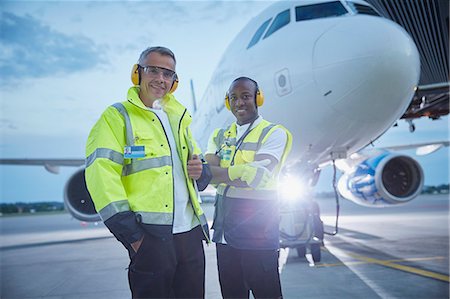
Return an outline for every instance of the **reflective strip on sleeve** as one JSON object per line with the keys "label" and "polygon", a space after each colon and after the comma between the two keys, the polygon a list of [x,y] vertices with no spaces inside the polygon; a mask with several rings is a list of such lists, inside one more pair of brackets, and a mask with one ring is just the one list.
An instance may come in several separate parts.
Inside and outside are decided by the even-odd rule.
{"label": "reflective strip on sleeve", "polygon": [[265,170],[262,168],[258,167],[257,170],[255,177],[249,185],[251,187],[256,189],[260,183],[264,175]]}
{"label": "reflective strip on sleeve", "polygon": [[173,214],[172,212],[168,213],[160,212],[140,212],[136,212],[136,213],[141,222],[145,224],[170,225],[174,224],[173,223]]}
{"label": "reflective strip on sleeve", "polygon": [[122,176],[125,176],[130,175],[137,172],[149,169],[157,168],[165,166],[171,166],[172,164],[171,157],[169,156],[165,156],[161,157],[153,158],[142,160],[140,160],[132,159],[130,164],[128,164],[124,165],[122,172]]}
{"label": "reflective strip on sleeve", "polygon": [[262,141],[266,136],[272,128],[276,126],[275,124],[270,124],[262,130],[261,134],[258,140],[257,147],[255,151],[258,151],[260,148],[262,144]]}
{"label": "reflective strip on sleeve", "polygon": [[130,210],[129,205],[127,200],[122,200],[118,201],[112,202],[99,211],[99,214],[103,221],[105,221],[114,215],[120,212],[128,211]]}
{"label": "reflective strip on sleeve", "polygon": [[126,135],[127,145],[129,146],[133,146],[134,144],[134,137],[131,124],[130,118],[127,111],[123,105],[122,103],[116,103],[112,105],[112,106],[117,109],[120,114],[124,117],[126,130]]}
{"label": "reflective strip on sleeve", "polygon": [[123,154],[118,152],[111,149],[103,148],[97,148],[93,153],[86,158],[86,168],[90,166],[97,158],[105,158],[111,160],[111,161],[121,165],[123,164]]}

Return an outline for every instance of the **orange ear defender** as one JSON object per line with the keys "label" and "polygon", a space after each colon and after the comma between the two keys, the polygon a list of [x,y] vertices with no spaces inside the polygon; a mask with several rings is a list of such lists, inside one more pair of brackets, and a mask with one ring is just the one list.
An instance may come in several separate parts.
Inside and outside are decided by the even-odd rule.
{"label": "orange ear defender", "polygon": [[[140,77],[139,64],[134,64],[132,68],[131,75],[131,80],[134,85],[139,85],[140,83]],[[169,92],[169,93],[173,93],[176,89],[178,86],[178,84],[179,80],[177,75],[175,75],[174,81]]]}
{"label": "orange ear defender", "polygon": [[[264,96],[261,90],[257,86],[256,97],[256,103],[257,107],[259,107],[263,105],[264,101]],[[227,91],[225,98],[225,107],[229,110],[231,110],[231,108],[230,106],[228,93]]]}

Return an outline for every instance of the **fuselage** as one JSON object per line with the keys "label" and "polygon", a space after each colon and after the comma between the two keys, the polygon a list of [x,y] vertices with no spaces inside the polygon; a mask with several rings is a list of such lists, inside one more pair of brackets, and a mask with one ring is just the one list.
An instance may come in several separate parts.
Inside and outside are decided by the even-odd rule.
{"label": "fuselage", "polygon": [[[223,127],[234,121],[234,117],[224,106],[224,96],[232,80],[240,76],[247,76],[257,81],[265,96],[264,105],[259,109],[262,116],[269,121],[285,125],[293,133],[293,147],[290,157],[290,163],[298,163],[301,167],[316,168],[332,159],[342,158],[361,149],[384,133],[399,118],[409,105],[420,75],[420,64],[418,52],[414,43],[405,30],[392,21],[372,14],[360,13],[353,4],[346,1],[282,1],[269,7],[249,22],[230,44],[213,75],[194,119],[194,130],[201,146],[205,148],[209,136],[214,128]],[[363,7],[368,5],[361,1],[355,2]]]}

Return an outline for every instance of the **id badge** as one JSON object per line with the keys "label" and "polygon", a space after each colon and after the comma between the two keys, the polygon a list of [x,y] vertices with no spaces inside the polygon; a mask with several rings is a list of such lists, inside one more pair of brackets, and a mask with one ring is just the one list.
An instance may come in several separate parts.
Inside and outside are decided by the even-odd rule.
{"label": "id badge", "polygon": [[145,146],[125,146],[124,149],[124,158],[140,158],[145,157]]}
{"label": "id badge", "polygon": [[221,154],[222,161],[223,160],[231,160],[231,150],[229,149],[224,150]]}

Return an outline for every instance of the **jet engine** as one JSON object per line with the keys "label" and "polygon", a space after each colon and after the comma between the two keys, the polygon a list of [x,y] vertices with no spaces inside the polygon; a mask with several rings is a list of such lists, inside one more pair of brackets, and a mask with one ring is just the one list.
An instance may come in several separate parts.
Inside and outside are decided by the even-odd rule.
{"label": "jet engine", "polygon": [[383,207],[404,204],[415,198],[421,191],[423,186],[424,180],[422,168],[417,161],[410,157],[404,155],[394,154],[386,151],[379,154],[369,157],[345,172],[340,178],[338,184],[338,190],[343,197],[352,201],[360,205],[371,207]]}
{"label": "jet engine", "polygon": [[65,186],[64,193],[64,200],[66,208],[71,214],[75,218],[81,221],[93,222],[98,221],[102,221],[99,215],[96,211],[91,197],[87,189],[85,178],[85,169],[80,169],[72,175],[68,181]]}

